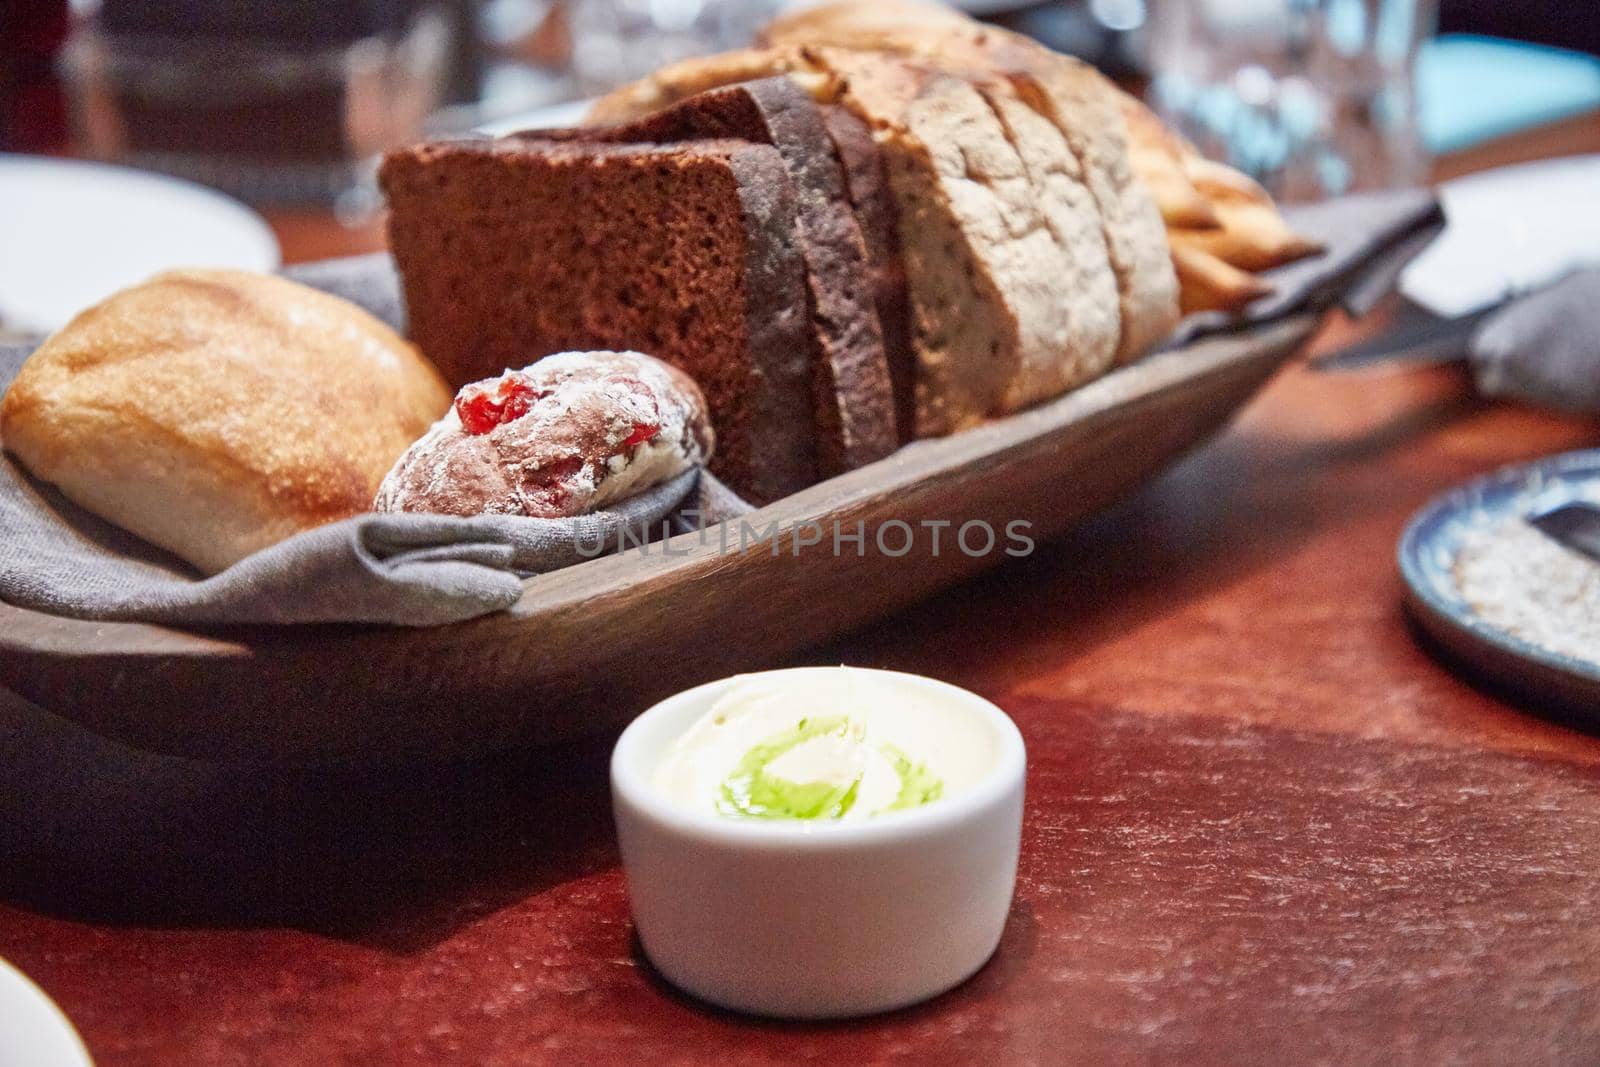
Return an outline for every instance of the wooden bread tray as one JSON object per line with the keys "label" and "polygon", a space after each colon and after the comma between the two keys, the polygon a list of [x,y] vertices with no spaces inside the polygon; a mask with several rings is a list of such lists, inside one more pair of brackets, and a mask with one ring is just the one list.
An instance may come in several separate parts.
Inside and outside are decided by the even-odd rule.
{"label": "wooden bread tray", "polygon": [[379,627],[256,628],[202,635],[158,626],[65,619],[0,604],[0,684],[89,730],[150,751],[217,759],[292,763],[449,758],[615,730],[647,705],[680,688],[736,671],[755,669],[847,629],[891,613],[1009,557],[1001,551],[976,559],[945,546],[936,558],[922,535],[907,556],[884,556],[871,545],[879,523],[985,520],[1001,531],[1013,520],[1029,520],[1035,540],[1057,534],[1141,483],[1222,426],[1313,331],[1317,317],[1304,314],[1151,357],[1046,405],[952,437],[919,443],[887,459],[781,500],[746,518],[753,528],[816,521],[869,532],[866,552],[834,555],[831,534],[795,554],[793,535],[724,554],[715,535],[684,534],[643,554],[636,549],[529,580],[520,602],[506,612],[451,626],[413,630]]}

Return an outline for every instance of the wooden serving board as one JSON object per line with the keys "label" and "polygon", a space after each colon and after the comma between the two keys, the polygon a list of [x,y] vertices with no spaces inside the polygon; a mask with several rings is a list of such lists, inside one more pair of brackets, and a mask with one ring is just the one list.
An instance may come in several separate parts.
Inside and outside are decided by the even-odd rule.
{"label": "wooden serving board", "polygon": [[[840,632],[888,614],[1009,557],[1000,551],[976,559],[950,549],[951,527],[936,557],[924,535],[905,556],[883,555],[871,545],[880,523],[984,520],[1001,532],[1012,520],[1030,521],[1035,540],[1059,533],[1145,480],[1223,425],[1313,331],[1317,317],[1306,314],[1151,357],[1046,405],[952,437],[918,443],[881,462],[815,486],[746,517],[752,527],[823,522],[830,531],[820,544],[797,549],[793,535],[724,553],[715,535],[684,534],[643,554],[636,549],[528,580],[523,598],[511,610],[462,624],[415,630],[381,627],[263,628],[202,635],[153,625],[73,621],[0,604],[0,683],[68,720],[129,745],[177,755],[266,762],[386,761],[456,757],[616,729],[655,700],[700,681],[761,666]],[[834,555],[830,532],[836,520],[847,533],[864,523],[868,550]]]}

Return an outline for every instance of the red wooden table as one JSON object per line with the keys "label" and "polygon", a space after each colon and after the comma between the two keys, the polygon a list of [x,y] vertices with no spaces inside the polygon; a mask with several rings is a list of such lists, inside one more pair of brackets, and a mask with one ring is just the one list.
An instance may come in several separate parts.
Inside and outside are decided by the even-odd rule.
{"label": "red wooden table", "polygon": [[[102,1064],[1060,1062],[1600,1063],[1600,740],[1463,680],[1419,647],[1402,614],[1393,545],[1407,515],[1435,492],[1497,465],[1600,442],[1600,424],[1473,400],[1456,373],[1336,377],[1287,370],[1224,436],[1121,505],[1037,554],[803,658],[927,672],[991,696],[1018,720],[1031,760],[1019,886],[1000,952],[969,984],[925,1006],[863,1022],[802,1026],[731,1017],[682,998],[654,976],[635,946],[609,824],[602,743],[406,773],[210,781],[169,831],[189,851],[133,842],[111,882],[87,887],[69,871],[34,870],[0,910],[0,952],[33,976],[69,1012]],[[1521,156],[1600,148],[1600,123],[1593,117],[1445,165],[1450,172]],[[372,234],[351,237],[280,219],[290,251],[358,246]],[[243,811],[248,833],[218,826]]]}

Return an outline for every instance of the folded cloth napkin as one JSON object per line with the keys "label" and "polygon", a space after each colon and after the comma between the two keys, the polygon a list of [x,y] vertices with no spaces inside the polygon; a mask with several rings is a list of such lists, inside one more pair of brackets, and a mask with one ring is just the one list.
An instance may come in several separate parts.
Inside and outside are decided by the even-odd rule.
{"label": "folded cloth napkin", "polygon": [[287,267],[282,273],[293,280],[350,301],[362,307],[401,334],[405,334],[405,313],[400,277],[391,257],[386,251],[369,254],[331,259]]}
{"label": "folded cloth napkin", "polygon": [[[565,520],[503,516],[453,517],[413,514],[367,514],[310,530],[257,553],[206,579],[183,562],[73,505],[52,488],[32,478],[7,454],[0,458],[0,600],[21,607],[71,617],[184,625],[234,625],[345,622],[426,626],[463,620],[509,607],[522,593],[521,576],[556,570],[662,532],[681,532],[690,506],[712,521],[749,509],[711,476],[691,471],[607,510]],[[0,392],[9,384],[30,348],[0,345]]]}
{"label": "folded cloth napkin", "polygon": [[1543,406],[1572,411],[1600,412],[1600,270],[1576,271],[1548,287],[1521,298],[1484,320],[1469,341],[1468,353],[1477,387],[1484,395],[1512,398]]}

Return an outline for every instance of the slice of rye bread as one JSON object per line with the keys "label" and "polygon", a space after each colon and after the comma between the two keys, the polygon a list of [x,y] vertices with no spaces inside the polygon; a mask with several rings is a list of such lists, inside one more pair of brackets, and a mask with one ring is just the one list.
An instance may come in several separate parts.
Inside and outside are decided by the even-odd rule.
{"label": "slice of rye bread", "polygon": [[796,415],[812,409],[811,352],[804,271],[797,249],[796,203],[786,167],[776,149],[742,140],[710,140],[658,146],[550,142],[515,138],[426,144],[389,154],[379,176],[390,205],[389,242],[402,275],[411,337],[456,386],[564,350],[633,349],[652,353],[689,373],[705,392],[718,442],[710,469],[749,500],[766,503],[811,484],[818,478],[814,420]]}
{"label": "slice of rye bread", "polygon": [[770,77],[711,90],[638,120],[620,126],[528,133],[521,136],[629,143],[674,143],[708,138],[739,139],[773,145],[782,157],[795,191],[801,255],[806,268],[813,344],[813,385],[820,474],[825,478],[888,456],[899,444],[895,413],[896,401],[878,304],[861,283],[871,273],[873,260],[852,199],[841,156],[815,99],[788,77]]}
{"label": "slice of rye bread", "polygon": [[1124,365],[1153,348],[1170,334],[1179,320],[1177,280],[1164,223],[1153,195],[1135,172],[1129,152],[1126,125],[1117,101],[1117,89],[1088,64],[1040,49],[1049,60],[1038,73],[1017,73],[1012,79],[1022,97],[1053,120],[1079,158],[1087,185],[1098,205],[1111,262],[1116,275],[1123,328],[1115,362]]}
{"label": "slice of rye bread", "polygon": [[896,211],[886,156],[878,147],[867,124],[847,108],[833,104],[822,105],[824,119],[844,169],[848,194],[866,243],[870,286],[878,313],[896,405],[896,421],[901,442],[910,441],[915,436],[915,360],[910,333],[910,298],[900,248]]}
{"label": "slice of rye bread", "polygon": [[847,191],[867,244],[872,287],[894,392],[899,439],[904,442],[915,437],[914,365],[909,326],[910,305],[898,241],[897,213],[884,154],[879,151],[869,126],[849,109],[830,102],[838,95],[838,82],[799,49],[747,49],[710,56],[696,57],[663,68],[640,81],[618,88],[595,103],[585,120],[600,127],[636,121],[709,90],[768,76],[784,76],[807,91],[821,104],[829,132],[845,172]]}

